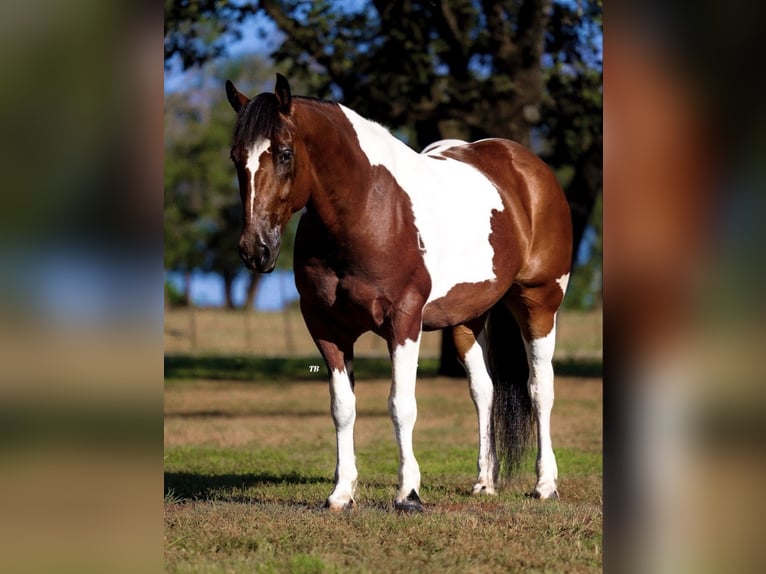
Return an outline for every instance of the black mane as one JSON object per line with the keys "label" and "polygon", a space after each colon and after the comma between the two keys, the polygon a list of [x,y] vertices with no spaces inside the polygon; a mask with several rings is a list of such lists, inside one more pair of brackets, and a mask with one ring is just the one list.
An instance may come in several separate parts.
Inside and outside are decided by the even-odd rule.
{"label": "black mane", "polygon": [[272,93],[261,93],[250,101],[242,110],[235,129],[234,138],[235,145],[248,146],[261,139],[266,138],[271,139],[274,131],[279,124],[278,102],[276,96]]}
{"label": "black mane", "polygon": [[[273,139],[274,132],[280,124],[279,103],[274,93],[265,92],[260,94],[252,99],[241,109],[234,134],[234,145],[247,147],[264,138]],[[336,106],[335,102],[318,98],[303,96],[293,96],[293,100],[305,101],[327,106]]]}

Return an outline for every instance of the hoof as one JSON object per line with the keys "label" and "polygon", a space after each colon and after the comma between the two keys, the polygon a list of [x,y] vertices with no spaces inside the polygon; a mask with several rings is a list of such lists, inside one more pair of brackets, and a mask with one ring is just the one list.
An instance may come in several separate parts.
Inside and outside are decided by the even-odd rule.
{"label": "hoof", "polygon": [[408,496],[402,501],[394,500],[394,506],[396,511],[409,513],[414,512],[423,512],[424,506],[415,490],[412,490]]}
{"label": "hoof", "polygon": [[497,494],[496,490],[492,487],[487,486],[482,484],[477,484],[473,486],[472,495],[481,495],[496,496]]}
{"label": "hoof", "polygon": [[355,503],[353,499],[351,499],[344,503],[333,502],[328,498],[325,503],[324,507],[332,512],[338,512],[349,511],[354,507]]}
{"label": "hoof", "polygon": [[543,500],[550,499],[559,499],[559,495],[557,490],[553,490],[552,492],[546,493],[536,488],[532,495],[534,498]]}

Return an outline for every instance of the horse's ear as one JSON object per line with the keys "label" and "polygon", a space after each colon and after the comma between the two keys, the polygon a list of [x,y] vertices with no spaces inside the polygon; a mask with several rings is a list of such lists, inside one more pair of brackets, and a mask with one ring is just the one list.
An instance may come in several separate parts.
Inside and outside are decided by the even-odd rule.
{"label": "horse's ear", "polygon": [[243,94],[239,92],[231,81],[227,80],[225,84],[226,92],[228,100],[233,109],[238,113],[250,100]]}
{"label": "horse's ear", "polygon": [[287,78],[278,72],[276,76],[275,94],[279,104],[279,111],[285,115],[289,115],[291,111],[291,100],[292,100],[290,87]]}

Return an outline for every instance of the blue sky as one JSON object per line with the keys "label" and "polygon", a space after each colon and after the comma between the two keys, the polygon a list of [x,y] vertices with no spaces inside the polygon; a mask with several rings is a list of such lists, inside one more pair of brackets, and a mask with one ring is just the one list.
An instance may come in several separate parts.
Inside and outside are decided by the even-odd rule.
{"label": "blue sky", "polygon": [[[281,309],[286,305],[298,299],[298,295],[292,271],[276,270],[272,273],[263,275],[258,290],[255,303],[255,309],[261,311],[276,311]],[[201,307],[220,306],[224,305],[224,285],[222,277],[217,273],[194,272],[192,276],[190,296],[194,304]],[[249,272],[243,272],[235,279],[232,290],[232,295],[235,305],[239,306],[244,303]],[[183,287],[183,274],[174,272],[166,272],[165,278],[181,291]]]}

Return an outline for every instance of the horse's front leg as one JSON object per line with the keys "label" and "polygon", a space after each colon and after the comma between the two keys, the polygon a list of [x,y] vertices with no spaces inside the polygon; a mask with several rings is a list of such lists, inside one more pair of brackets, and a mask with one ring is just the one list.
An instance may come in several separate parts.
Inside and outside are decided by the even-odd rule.
{"label": "horse's front leg", "polygon": [[399,343],[389,341],[392,363],[392,384],[389,399],[389,410],[393,423],[400,454],[399,479],[399,490],[394,502],[395,509],[406,511],[421,511],[423,507],[419,494],[420,486],[420,472],[418,463],[414,455],[412,439],[414,426],[417,416],[417,408],[415,394],[417,367],[420,345],[421,325],[419,320],[416,326],[406,331],[406,335],[399,338]]}
{"label": "horse's front leg", "polygon": [[353,506],[357,475],[354,446],[354,425],[356,417],[356,398],[354,392],[353,361],[353,352],[351,346],[344,352],[338,345],[325,341],[316,342],[326,362],[329,374],[331,405],[331,412],[336,431],[337,457],[335,476],[335,488],[326,501],[326,506],[332,510],[343,510]]}

